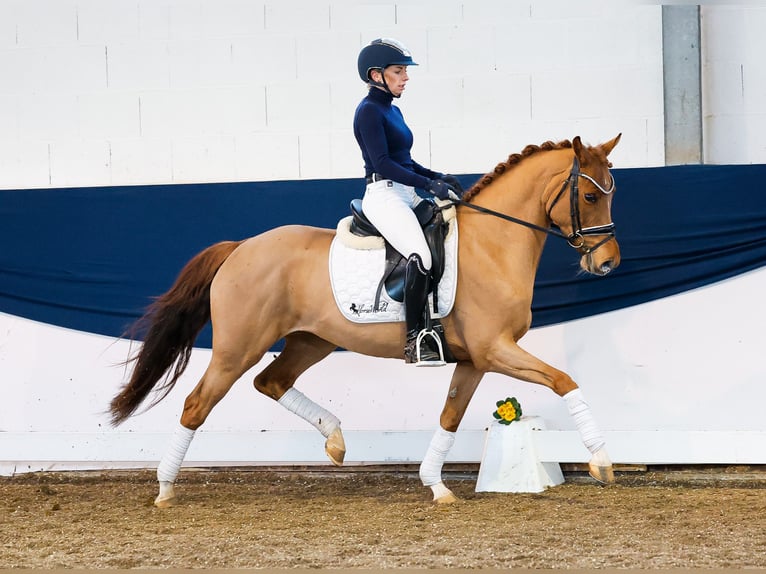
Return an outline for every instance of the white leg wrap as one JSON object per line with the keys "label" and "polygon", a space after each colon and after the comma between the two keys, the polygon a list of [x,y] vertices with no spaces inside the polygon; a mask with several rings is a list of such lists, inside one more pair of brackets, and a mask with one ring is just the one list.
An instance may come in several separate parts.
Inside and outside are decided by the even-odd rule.
{"label": "white leg wrap", "polygon": [[187,428],[179,423],[172,437],[171,442],[157,469],[157,473],[158,481],[173,483],[177,476],[190,444],[196,431]]}
{"label": "white leg wrap", "polygon": [[589,405],[584,399],[581,389],[577,388],[562,396],[565,400],[570,414],[573,418],[577,428],[585,445],[592,454],[596,453],[605,445],[605,441],[591,413]]}
{"label": "white leg wrap", "polygon": [[322,435],[326,438],[336,429],[340,427],[340,420],[334,415],[308,398],[302,393],[293,387],[290,387],[278,401],[283,407],[307,421],[320,431]]}
{"label": "white leg wrap", "polygon": [[428,487],[436,485],[442,482],[441,473],[443,464],[454,443],[456,433],[445,430],[439,427],[432,438],[425,456],[420,466],[419,475],[423,485]]}

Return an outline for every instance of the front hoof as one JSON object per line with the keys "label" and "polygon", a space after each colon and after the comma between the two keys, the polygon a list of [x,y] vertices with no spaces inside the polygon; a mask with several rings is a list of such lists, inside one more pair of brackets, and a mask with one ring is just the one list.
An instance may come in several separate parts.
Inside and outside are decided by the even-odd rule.
{"label": "front hoof", "polygon": [[340,428],[336,428],[328,437],[325,444],[325,450],[328,457],[333,464],[337,466],[342,466],[345,458],[346,450],[344,439]]}
{"label": "front hoof", "polygon": [[461,499],[459,498],[450,491],[449,493],[439,498],[435,498],[433,502],[438,505],[452,504],[460,501]]}
{"label": "front hoof", "polygon": [[445,486],[443,482],[439,482],[439,483],[430,487],[433,493],[433,502],[438,505],[451,504],[459,501],[460,499],[449,489]]}

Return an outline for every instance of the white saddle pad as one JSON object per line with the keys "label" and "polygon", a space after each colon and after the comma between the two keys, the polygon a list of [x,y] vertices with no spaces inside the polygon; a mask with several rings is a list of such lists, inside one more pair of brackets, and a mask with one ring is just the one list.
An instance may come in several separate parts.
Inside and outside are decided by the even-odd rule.
{"label": "white saddle pad", "polygon": [[[348,216],[338,223],[336,236],[331,245],[329,257],[330,277],[335,300],[341,313],[349,320],[357,323],[394,322],[404,321],[404,305],[388,296],[385,287],[382,288],[378,309],[374,308],[377,289],[385,267],[385,248],[383,239],[379,237],[359,237],[350,232],[352,216]],[[457,221],[454,208],[443,211],[445,220],[450,224],[445,242],[445,269],[438,288],[439,313],[433,313],[433,303],[429,297],[433,317],[443,317],[451,311],[455,297],[457,277],[457,254],[458,236]]]}

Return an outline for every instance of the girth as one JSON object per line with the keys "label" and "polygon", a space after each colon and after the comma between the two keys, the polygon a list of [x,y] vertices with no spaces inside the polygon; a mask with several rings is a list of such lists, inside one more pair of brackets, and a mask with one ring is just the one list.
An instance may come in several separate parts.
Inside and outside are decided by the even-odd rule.
{"label": "girth", "polygon": [[[431,280],[431,288],[433,295],[433,304],[434,312],[438,314],[438,286],[444,272],[445,260],[444,241],[448,231],[448,225],[444,220],[441,208],[429,199],[423,199],[413,210],[421,226],[432,257]],[[388,296],[395,301],[404,302],[405,256],[394,249],[384,237],[386,260],[383,274],[379,282],[376,294],[374,308],[378,309],[383,288],[385,287]],[[383,236],[367,218],[362,211],[362,199],[352,199],[350,206],[353,218],[350,227],[351,233],[360,237],[369,236]]]}

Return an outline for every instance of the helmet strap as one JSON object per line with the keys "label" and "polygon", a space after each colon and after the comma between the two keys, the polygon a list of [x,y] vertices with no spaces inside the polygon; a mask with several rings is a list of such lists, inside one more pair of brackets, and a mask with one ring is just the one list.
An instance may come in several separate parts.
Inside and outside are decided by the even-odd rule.
{"label": "helmet strap", "polygon": [[380,70],[381,76],[381,82],[375,82],[370,76],[369,84],[381,88],[394,98],[400,98],[401,94],[398,96],[393,94],[389,88],[386,82],[384,73],[384,69],[377,68],[375,69]]}

